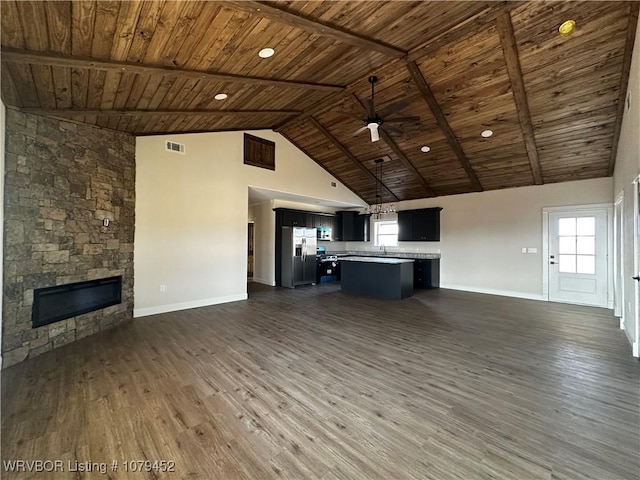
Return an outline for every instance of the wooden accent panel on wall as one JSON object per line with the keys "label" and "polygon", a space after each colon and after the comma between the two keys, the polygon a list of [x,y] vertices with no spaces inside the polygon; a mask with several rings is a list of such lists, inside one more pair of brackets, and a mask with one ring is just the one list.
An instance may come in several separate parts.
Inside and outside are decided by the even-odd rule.
{"label": "wooden accent panel on wall", "polygon": [[271,170],[275,170],[275,142],[270,141],[262,138],[245,133],[244,136],[244,164],[254,166]]}

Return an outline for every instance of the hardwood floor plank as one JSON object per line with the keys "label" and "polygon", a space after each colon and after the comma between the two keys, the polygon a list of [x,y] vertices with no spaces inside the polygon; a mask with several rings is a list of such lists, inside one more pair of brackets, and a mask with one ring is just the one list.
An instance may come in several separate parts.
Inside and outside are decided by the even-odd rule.
{"label": "hardwood floor plank", "polygon": [[[109,473],[111,479],[334,479],[357,478],[382,479],[630,479],[640,470],[640,363],[631,357],[626,338],[609,310],[532,301],[444,290],[421,291],[408,300],[390,301],[347,295],[331,284],[293,290],[251,284],[247,301],[141,318],[6,369],[2,377],[2,460],[48,458],[76,462],[103,462],[141,460],[175,462],[175,472],[138,473],[121,469]],[[100,478],[88,473],[63,472],[47,478],[73,479]],[[39,478],[34,472],[4,474],[13,479]]]}

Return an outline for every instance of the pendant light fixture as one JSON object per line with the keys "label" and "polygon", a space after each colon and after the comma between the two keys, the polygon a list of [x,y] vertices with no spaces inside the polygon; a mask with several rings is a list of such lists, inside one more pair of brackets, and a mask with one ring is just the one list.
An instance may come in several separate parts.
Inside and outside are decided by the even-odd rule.
{"label": "pendant light fixture", "polygon": [[[386,161],[383,158],[375,159],[375,184],[376,190],[375,203],[366,207],[365,213],[372,215],[376,219],[380,219],[382,215],[395,212],[396,210],[394,204],[383,204],[381,200],[382,165]],[[375,131],[371,128],[372,138]],[[375,130],[377,136],[377,127]]]}

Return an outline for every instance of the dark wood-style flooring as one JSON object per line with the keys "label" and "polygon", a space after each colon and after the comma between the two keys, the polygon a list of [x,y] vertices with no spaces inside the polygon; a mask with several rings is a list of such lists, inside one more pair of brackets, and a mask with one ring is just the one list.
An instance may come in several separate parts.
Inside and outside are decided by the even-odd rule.
{"label": "dark wood-style flooring", "polygon": [[[62,460],[66,462],[107,462],[108,474],[79,472],[3,474],[2,479],[271,479],[282,478],[299,479],[637,479],[640,472],[640,363],[631,357],[630,348],[611,311],[443,290],[423,291],[404,301],[375,300],[343,293],[334,284],[290,290],[251,285],[248,301],[142,318],[6,369],[2,379],[2,460]],[[122,461],[175,461],[175,472],[126,473]],[[112,471],[112,461],[119,461],[118,470]]]}

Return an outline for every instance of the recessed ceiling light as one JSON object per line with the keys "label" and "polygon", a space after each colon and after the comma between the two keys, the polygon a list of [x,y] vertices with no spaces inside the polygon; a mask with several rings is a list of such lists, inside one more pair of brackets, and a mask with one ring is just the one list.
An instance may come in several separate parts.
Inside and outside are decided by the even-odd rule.
{"label": "recessed ceiling light", "polygon": [[265,48],[261,50],[260,50],[258,54],[261,58],[268,58],[274,55],[275,51],[274,49],[270,48]]}
{"label": "recessed ceiling light", "polygon": [[574,32],[574,31],[576,27],[576,23],[575,21],[570,19],[566,21],[561,24],[558,30],[559,30],[560,35],[565,36],[567,36]]}
{"label": "recessed ceiling light", "polygon": [[216,100],[223,100],[227,98],[229,96],[225,93],[219,93],[214,96],[215,101]]}
{"label": "recessed ceiling light", "polygon": [[422,146],[420,150],[425,153],[427,153],[431,150],[430,147],[425,145],[426,146]]}
{"label": "recessed ceiling light", "polygon": [[481,136],[484,138],[488,138],[492,136],[493,135],[493,131],[488,129],[481,132]]}

